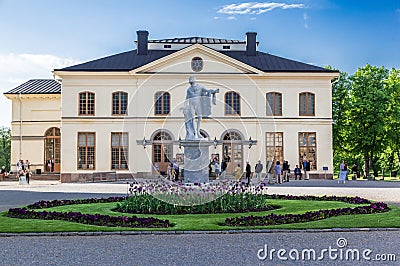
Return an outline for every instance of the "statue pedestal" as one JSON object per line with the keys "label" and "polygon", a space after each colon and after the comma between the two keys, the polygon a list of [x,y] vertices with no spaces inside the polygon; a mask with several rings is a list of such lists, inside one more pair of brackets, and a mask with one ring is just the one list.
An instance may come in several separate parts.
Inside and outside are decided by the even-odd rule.
{"label": "statue pedestal", "polygon": [[184,148],[184,183],[209,183],[209,162],[210,158],[209,151],[209,147],[213,145],[213,142],[208,140],[193,140],[189,141],[181,141],[180,143]]}

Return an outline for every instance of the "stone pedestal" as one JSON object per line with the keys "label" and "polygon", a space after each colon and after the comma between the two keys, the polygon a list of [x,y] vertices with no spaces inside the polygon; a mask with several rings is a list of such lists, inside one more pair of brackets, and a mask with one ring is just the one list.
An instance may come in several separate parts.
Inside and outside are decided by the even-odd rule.
{"label": "stone pedestal", "polygon": [[184,148],[184,183],[209,183],[209,162],[210,158],[209,151],[209,147],[213,145],[213,142],[206,140],[194,140],[190,141],[180,141],[181,144]]}

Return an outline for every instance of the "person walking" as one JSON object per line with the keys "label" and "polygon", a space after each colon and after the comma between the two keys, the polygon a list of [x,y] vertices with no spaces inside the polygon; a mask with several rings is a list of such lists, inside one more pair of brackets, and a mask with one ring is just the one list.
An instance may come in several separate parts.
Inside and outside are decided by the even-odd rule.
{"label": "person walking", "polygon": [[246,170],[247,186],[251,185],[250,184],[251,174],[251,167],[249,161],[247,161],[246,166]]}
{"label": "person walking", "polygon": [[259,160],[257,164],[255,166],[255,177],[257,180],[261,180],[261,174],[263,170],[263,163],[262,165],[261,160]]}
{"label": "person walking", "polygon": [[282,169],[280,163],[280,161],[277,161],[275,166],[274,168],[275,172],[276,182],[280,184],[282,183],[281,179]]}

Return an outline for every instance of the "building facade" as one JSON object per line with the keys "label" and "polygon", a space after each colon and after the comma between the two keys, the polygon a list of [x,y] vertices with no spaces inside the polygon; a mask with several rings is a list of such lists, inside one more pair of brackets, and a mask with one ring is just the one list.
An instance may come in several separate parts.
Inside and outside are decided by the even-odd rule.
{"label": "building facade", "polygon": [[[332,135],[331,82],[340,75],[336,72],[257,51],[256,33],[247,33],[245,41],[194,37],[157,40],[148,40],[148,31],[137,31],[137,49],[54,71],[55,78],[62,81],[61,93],[57,92],[50,94],[32,93],[16,88],[4,94],[13,101],[12,148],[12,161],[27,157],[45,172],[47,157],[58,158],[54,170],[60,171],[62,182],[89,181],[94,173],[115,172],[121,177],[154,175],[156,168],[163,173],[171,161],[181,162],[184,150],[178,143],[186,137],[182,109],[190,76],[195,75],[198,83],[208,88],[219,89],[216,102],[212,107],[212,115],[202,121],[202,135],[219,144],[209,149],[211,155],[228,161],[228,171],[232,171],[237,164],[243,165],[248,160],[253,166],[259,159],[263,161],[288,161],[292,169],[307,158],[311,164],[311,178],[320,178],[324,173],[324,167],[328,167],[328,178],[333,174]],[[54,140],[52,155],[47,151],[51,145],[49,138]],[[257,140],[256,144],[249,149],[250,140]],[[18,111],[22,102],[22,119]],[[18,148],[22,142],[22,152]],[[35,112],[35,108],[44,110]]]}

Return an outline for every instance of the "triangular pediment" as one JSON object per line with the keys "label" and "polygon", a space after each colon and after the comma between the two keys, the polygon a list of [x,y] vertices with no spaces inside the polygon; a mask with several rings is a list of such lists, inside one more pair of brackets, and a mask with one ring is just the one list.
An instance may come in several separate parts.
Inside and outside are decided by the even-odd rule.
{"label": "triangular pediment", "polygon": [[[132,74],[156,74],[154,73],[163,74],[261,74],[261,71],[240,61],[223,54],[217,51],[200,44],[195,44],[175,52],[135,69],[129,72]],[[202,59],[203,63],[202,71],[196,72],[192,69],[192,59],[197,57]]]}

